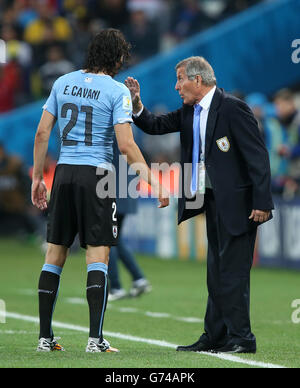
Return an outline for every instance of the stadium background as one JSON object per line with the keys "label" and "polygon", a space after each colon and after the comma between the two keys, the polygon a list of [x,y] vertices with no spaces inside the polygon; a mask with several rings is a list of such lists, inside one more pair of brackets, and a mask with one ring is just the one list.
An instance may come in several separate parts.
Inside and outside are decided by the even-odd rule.
{"label": "stadium background", "polygon": [[[55,0],[0,0],[0,38],[6,42],[8,63],[0,65],[0,323],[5,323],[1,310],[6,305],[6,324],[0,326],[0,367],[81,367],[202,367],[228,367],[232,366],[271,367],[282,365],[299,368],[299,326],[300,210],[300,114],[299,94],[300,90],[300,2],[295,0]],[[88,313],[85,298],[85,272],[84,253],[74,245],[71,260],[67,263],[55,316],[55,329],[64,339],[63,343],[69,351],[61,357],[40,357],[33,353],[38,331],[36,284],[43,261],[46,218],[33,208],[30,202],[30,180],[34,136],[44,102],[54,80],[63,73],[81,67],[88,41],[102,27],[119,27],[133,44],[133,58],[128,66],[117,78],[122,82],[129,74],[141,82],[143,102],[156,113],[178,108],[181,102],[174,88],[176,78],[174,68],[178,60],[191,55],[202,55],[210,61],[215,70],[219,86],[246,100],[256,115],[270,154],[273,192],[276,205],[273,221],[260,228],[251,285],[253,327],[259,341],[258,355],[227,359],[174,353],[174,344],[191,343],[196,339],[203,321],[207,292],[205,282],[205,264],[206,246],[204,217],[199,217],[186,222],[178,228],[176,224],[177,210],[176,197],[167,209],[157,209],[157,200],[149,198],[140,198],[138,215],[128,217],[123,236],[137,253],[138,260],[153,285],[153,292],[142,297],[117,301],[108,305],[105,324],[106,336],[122,351],[116,362],[104,357],[99,361],[85,356],[83,350],[86,343]],[[178,160],[178,136],[149,137],[134,127],[135,137],[149,162],[174,162]],[[45,174],[47,184],[50,189],[59,147],[57,134],[54,130],[51,139]],[[121,266],[121,274],[125,289],[131,285],[131,279]],[[142,195],[149,193],[147,185],[140,185]],[[11,168],[4,170],[4,160],[9,160]],[[164,169],[161,176],[167,180],[169,171]],[[177,185],[174,180],[170,186],[175,194]]]}

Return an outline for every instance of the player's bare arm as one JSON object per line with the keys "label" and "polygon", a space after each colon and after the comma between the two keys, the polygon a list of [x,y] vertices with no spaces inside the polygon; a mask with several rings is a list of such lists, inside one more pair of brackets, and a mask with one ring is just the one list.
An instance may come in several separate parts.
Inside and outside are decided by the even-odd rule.
{"label": "player's bare arm", "polygon": [[169,194],[167,190],[163,188],[163,187],[153,175],[151,171],[147,165],[141,152],[134,140],[131,125],[127,123],[115,125],[115,130],[118,146],[120,151],[122,155],[126,155],[128,164],[132,166],[136,173],[141,176],[141,178],[151,185],[158,197],[160,203],[159,207],[161,208],[165,207],[169,205]]}
{"label": "player's bare arm", "polygon": [[32,191],[31,196],[33,205],[41,210],[45,210],[47,207],[47,189],[45,183],[43,179],[43,173],[45,160],[48,148],[48,144],[51,132],[56,122],[56,118],[50,113],[45,110],[42,115],[36,134],[35,138],[34,149],[34,163],[32,181]]}

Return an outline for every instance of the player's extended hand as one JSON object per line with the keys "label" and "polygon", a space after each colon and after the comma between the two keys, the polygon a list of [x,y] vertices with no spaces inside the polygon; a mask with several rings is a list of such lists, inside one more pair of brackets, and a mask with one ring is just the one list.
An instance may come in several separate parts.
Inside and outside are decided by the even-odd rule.
{"label": "player's extended hand", "polygon": [[249,218],[256,222],[260,222],[260,223],[264,222],[268,220],[270,216],[270,211],[254,210],[253,209]]}
{"label": "player's extended hand", "polygon": [[131,94],[132,101],[133,107],[133,113],[136,114],[142,109],[142,104],[140,96],[140,86],[138,81],[132,77],[128,77],[125,81],[125,84],[129,90]]}
{"label": "player's extended hand", "polygon": [[48,205],[47,204],[47,189],[44,181],[42,180],[33,180],[32,184],[32,188],[31,197],[33,205],[37,207],[38,209],[42,210],[46,210]]}

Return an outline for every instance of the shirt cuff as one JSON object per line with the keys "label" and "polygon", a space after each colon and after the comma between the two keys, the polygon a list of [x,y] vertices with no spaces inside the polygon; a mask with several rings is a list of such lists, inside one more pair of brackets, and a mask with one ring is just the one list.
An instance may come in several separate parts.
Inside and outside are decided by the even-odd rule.
{"label": "shirt cuff", "polygon": [[144,109],[144,106],[142,106],[141,110],[136,114],[133,113],[133,117],[136,118],[138,118],[142,113]]}

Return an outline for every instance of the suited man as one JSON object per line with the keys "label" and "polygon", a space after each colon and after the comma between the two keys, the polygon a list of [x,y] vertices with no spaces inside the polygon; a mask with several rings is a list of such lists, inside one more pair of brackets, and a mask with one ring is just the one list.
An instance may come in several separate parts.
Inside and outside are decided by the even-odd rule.
{"label": "suited man", "polygon": [[256,353],[256,339],[251,330],[250,317],[250,270],[252,265],[257,226],[271,218],[271,211],[274,207],[270,187],[270,170],[268,154],[253,114],[245,103],[217,88],[213,69],[203,57],[189,57],[176,65],[177,82],[175,87],[183,101],[183,105],[180,109],[161,116],[155,116],[144,107],[140,98],[140,87],[137,80],[129,77],[125,82],[132,94],[134,119],[135,124],[146,133],[156,135],[179,131],[181,143],[181,181],[183,185],[182,195],[178,201],[178,224],[202,212],[206,212],[208,246],[207,261],[207,284],[209,293],[205,318],[204,334],[193,345],[178,346],[177,351],[214,351],[234,353]]}

